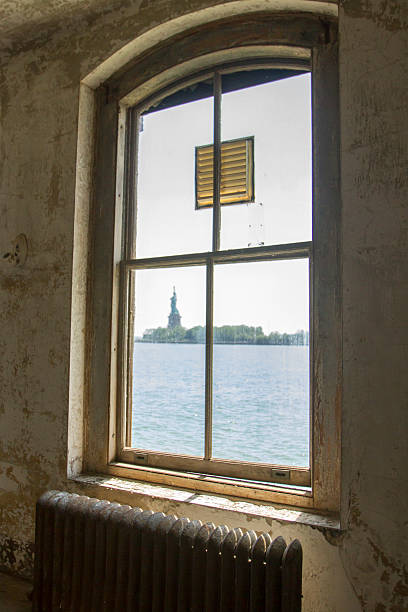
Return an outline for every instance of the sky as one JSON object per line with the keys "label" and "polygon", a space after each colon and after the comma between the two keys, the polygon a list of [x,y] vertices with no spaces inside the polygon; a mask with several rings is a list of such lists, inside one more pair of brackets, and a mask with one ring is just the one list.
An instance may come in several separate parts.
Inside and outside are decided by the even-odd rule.
{"label": "sky", "polygon": [[[224,206],[221,210],[221,249],[245,248],[263,243],[267,245],[311,240],[312,179],[311,166],[311,100],[310,75],[306,74],[222,95],[222,140],[254,136],[255,156],[255,203]],[[213,99],[204,99],[146,115],[140,135],[137,192],[137,230],[136,253],[137,258],[211,251],[212,235],[212,209],[195,210],[195,147],[212,143],[213,137]],[[262,326],[265,333],[276,331],[291,333],[299,329],[308,329],[308,260],[303,260],[282,261],[220,265],[214,268],[214,325],[239,324]],[[145,329],[167,325],[171,295],[175,285],[182,326],[205,325],[205,267],[193,267],[136,271],[136,310],[135,333],[139,337]]]}

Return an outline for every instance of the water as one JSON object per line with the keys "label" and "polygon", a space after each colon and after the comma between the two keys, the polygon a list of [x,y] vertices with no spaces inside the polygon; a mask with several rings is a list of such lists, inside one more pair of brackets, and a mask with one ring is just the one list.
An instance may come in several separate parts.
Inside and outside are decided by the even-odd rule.
{"label": "water", "polygon": [[[233,459],[286,465],[309,466],[309,346],[218,345],[214,345],[213,424],[213,456],[222,459]],[[204,454],[204,402],[205,346],[201,344],[162,344],[134,343],[132,446],[142,449],[199,456]]]}

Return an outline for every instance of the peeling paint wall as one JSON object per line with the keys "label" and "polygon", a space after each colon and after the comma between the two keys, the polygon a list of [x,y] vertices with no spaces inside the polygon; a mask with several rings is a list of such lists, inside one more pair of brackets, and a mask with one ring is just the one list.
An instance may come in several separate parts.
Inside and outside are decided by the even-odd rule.
{"label": "peeling paint wall", "polygon": [[[341,125],[342,147],[343,322],[344,366],[342,502],[344,533],[336,539],[312,527],[233,514],[226,509],[211,510],[134,496],[133,503],[213,520],[300,538],[305,550],[304,585],[304,612],[402,612],[408,609],[408,487],[405,473],[408,462],[408,376],[408,327],[406,323],[408,284],[407,128],[408,4],[403,0],[343,0],[340,9]],[[105,3],[89,0],[72,12],[53,12],[52,21],[26,23],[0,53],[0,255],[7,251],[17,234],[26,233],[29,251],[26,264],[19,268],[2,262],[0,274],[1,301],[0,322],[0,566],[25,575],[30,573],[35,499],[47,488],[75,489],[66,479],[68,431],[75,430],[76,421],[68,418],[70,396],[72,416],[74,394],[69,379],[75,342],[71,337],[71,315],[81,324],[84,314],[80,306],[71,310],[72,269],[78,278],[84,275],[80,261],[73,261],[75,199],[81,187],[76,180],[77,135],[80,81],[114,53],[160,23],[203,8],[239,3],[199,0],[132,1]],[[126,502],[130,495],[113,489],[103,491],[106,498]],[[80,491],[101,496],[100,488],[75,485]],[[78,465],[79,446],[69,460]],[[82,289],[74,286],[74,296],[79,299]],[[253,8],[264,3],[253,0]]]}
{"label": "peeling paint wall", "polygon": [[402,1],[360,0],[344,0],[341,12],[341,71],[343,242],[344,413],[343,422],[343,507],[348,527],[340,556],[363,610],[395,612],[408,609],[408,489],[404,469],[408,462],[408,382],[406,372],[408,353],[407,302],[408,294],[408,187],[407,172],[408,150],[407,76],[408,62],[408,4]]}

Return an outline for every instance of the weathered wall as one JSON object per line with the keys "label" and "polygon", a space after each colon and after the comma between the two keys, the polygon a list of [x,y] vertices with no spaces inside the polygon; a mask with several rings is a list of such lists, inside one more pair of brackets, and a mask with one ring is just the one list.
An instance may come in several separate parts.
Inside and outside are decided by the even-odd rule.
{"label": "weathered wall", "polygon": [[406,309],[408,293],[408,267],[407,248],[408,228],[407,131],[408,5],[405,1],[344,0],[341,15],[341,75],[343,242],[344,415],[343,424],[343,506],[348,527],[340,555],[363,609],[378,612],[408,610],[408,494],[407,479],[403,476],[404,466],[408,465],[408,380],[406,374],[408,351],[408,330],[406,322]]}
{"label": "weathered wall", "polygon": [[[408,611],[407,542],[408,489],[405,474],[408,457],[406,438],[408,382],[406,375],[408,331],[405,321],[408,290],[407,231],[407,116],[406,107],[407,36],[408,6],[404,0],[344,0],[340,11],[341,118],[342,147],[344,344],[343,461],[342,475],[344,534],[334,539],[309,526],[279,523],[219,509],[211,510],[181,501],[171,506],[160,499],[145,498],[144,505],[254,528],[283,532],[289,537],[300,537],[305,549],[305,612]],[[7,251],[13,238],[23,231],[28,237],[29,255],[24,268],[1,264],[0,347],[0,565],[21,573],[30,571],[34,500],[47,488],[74,489],[66,479],[67,455],[74,212],[78,109],[80,81],[108,57],[142,33],[164,21],[204,7],[223,4],[214,0],[142,1],[114,2],[110,11],[96,2],[85,2],[86,13],[64,16],[63,24],[53,17],[52,28],[27,29],[0,57],[0,205],[1,209],[0,254]],[[127,493],[84,487],[84,491],[126,501]],[[77,260],[74,269],[80,276],[82,267]],[[134,503],[144,503],[138,496],[133,496]]]}

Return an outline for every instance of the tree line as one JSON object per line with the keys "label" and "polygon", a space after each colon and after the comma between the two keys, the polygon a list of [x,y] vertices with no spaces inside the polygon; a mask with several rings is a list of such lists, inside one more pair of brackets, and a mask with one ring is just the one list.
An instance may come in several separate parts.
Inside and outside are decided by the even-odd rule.
{"label": "tree line", "polygon": [[[244,325],[226,325],[218,327],[214,327],[213,334],[214,344],[245,344],[268,345],[290,345],[301,346],[309,344],[309,332],[304,330],[299,330],[291,334],[274,331],[266,335],[260,326],[257,327]],[[135,338],[135,342],[158,343],[194,343],[201,344],[205,343],[205,338],[206,330],[204,326],[197,326],[187,329],[181,326],[171,328],[166,328],[160,327],[146,330],[141,338]]]}

